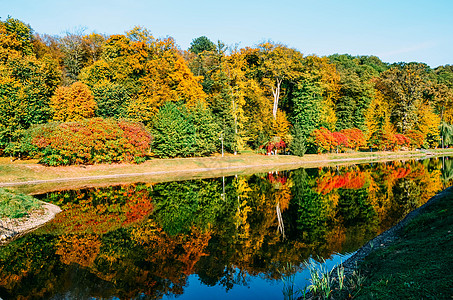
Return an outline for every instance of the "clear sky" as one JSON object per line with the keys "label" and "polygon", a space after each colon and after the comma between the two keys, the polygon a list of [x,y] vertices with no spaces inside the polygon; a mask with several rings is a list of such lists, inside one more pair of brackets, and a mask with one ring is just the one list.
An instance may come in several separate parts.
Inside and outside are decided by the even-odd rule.
{"label": "clear sky", "polygon": [[0,18],[4,21],[8,15],[29,24],[35,32],[61,36],[67,31],[74,31],[79,28],[86,28],[85,33],[121,34],[138,24],[150,30],[155,37],[172,36],[181,49],[187,49],[194,38],[204,35],[213,41],[222,40],[226,45],[255,46],[263,41],[272,40],[300,50],[304,55],[313,54],[321,56],[337,53],[347,53],[353,55],[376,55],[386,62],[414,61],[426,63],[432,67],[453,63],[453,0],[361,0],[295,0],[291,1],[285,0],[232,0],[226,1],[206,0],[108,0],[0,0]]}

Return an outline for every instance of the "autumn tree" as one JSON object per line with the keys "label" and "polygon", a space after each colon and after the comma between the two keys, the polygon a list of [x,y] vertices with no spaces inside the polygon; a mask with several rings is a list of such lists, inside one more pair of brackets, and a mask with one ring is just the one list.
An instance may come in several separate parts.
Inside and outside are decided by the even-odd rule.
{"label": "autumn tree", "polygon": [[445,66],[440,66],[434,70],[437,78],[437,83],[432,86],[430,95],[433,99],[436,111],[440,116],[442,122],[448,122],[449,124],[453,124],[453,68],[450,64]]}
{"label": "autumn tree", "polygon": [[424,142],[424,148],[432,148],[436,147],[439,143],[439,135],[440,137],[439,127],[441,123],[441,117],[434,113],[433,107],[426,103],[420,103],[417,108],[418,120],[417,124],[415,124],[414,129],[420,133],[423,138]]}
{"label": "autumn tree", "polygon": [[291,119],[293,123],[299,123],[304,133],[304,136],[307,137],[316,129],[322,126],[334,131],[337,120],[335,113],[335,100],[338,95],[339,85],[339,78],[334,65],[329,63],[327,59],[314,56],[308,56],[303,61],[303,71],[298,80],[298,84],[292,94],[291,101]]}
{"label": "autumn tree", "polygon": [[222,57],[219,69],[212,73],[212,78],[216,82],[212,87],[212,93],[209,101],[215,115],[216,115],[226,143],[227,149],[236,153],[244,149],[248,139],[245,124],[246,126],[247,119],[244,108],[246,104],[249,80],[245,75],[246,62],[243,55],[239,52],[235,52],[230,55]]}
{"label": "autumn tree", "polygon": [[50,105],[53,111],[53,119],[62,122],[81,120],[85,118],[89,118],[94,116],[97,106],[92,93],[88,87],[81,82],[76,82],[68,87],[59,87],[55,92],[50,101]]}
{"label": "autumn tree", "polygon": [[171,101],[173,102],[182,101],[189,107],[193,106],[198,102],[205,102],[206,96],[199,82],[201,78],[194,76],[181,56],[172,51],[166,51],[155,59],[149,61],[145,66],[145,75],[138,80],[141,86],[136,96],[133,98],[129,107],[129,115],[134,118],[148,125],[153,117],[161,106],[167,102]]}
{"label": "autumn tree", "polygon": [[340,78],[338,96],[335,100],[336,107],[335,108],[337,118],[336,129],[339,130],[349,128],[356,128],[365,129],[365,112],[370,103],[374,93],[374,83],[370,80],[374,77],[380,76],[378,72],[370,66],[363,63],[360,57],[353,57],[349,55],[340,55],[336,54],[329,57],[329,61],[335,64]]}
{"label": "autumn tree", "polygon": [[380,92],[376,91],[374,96],[372,99],[370,104],[365,113],[366,140],[369,141],[370,145],[375,145],[383,132],[384,127],[388,128],[391,126],[390,115],[390,110],[388,102],[384,99],[384,95]]}
{"label": "autumn tree", "polygon": [[9,17],[3,22],[0,21],[0,49],[3,48],[4,50],[0,51],[2,57],[5,52],[6,48],[10,51],[16,51],[20,52],[24,56],[33,54],[33,32],[32,28],[28,25],[17,19],[11,18],[13,17]]}
{"label": "autumn tree", "polygon": [[282,85],[284,81],[292,81],[299,77],[302,59],[302,54],[296,50],[292,49],[280,44],[275,44],[268,42],[259,45],[260,53],[260,70],[263,74],[262,80],[263,84],[271,90],[273,98],[273,105],[272,114],[275,120],[277,117],[277,111],[282,91]]}
{"label": "autumn tree", "polygon": [[64,57],[62,59],[64,70],[64,81],[66,85],[71,84],[78,80],[78,76],[82,69],[87,63],[88,59],[88,49],[84,47],[83,36],[82,32],[80,31],[75,33],[67,32],[66,35],[59,39],[59,45]]}
{"label": "autumn tree", "polygon": [[391,100],[392,121],[395,125],[397,130],[403,134],[412,129],[418,120],[416,108],[423,99],[425,90],[427,89],[427,65],[412,63],[393,67],[390,69],[382,73],[377,83],[378,89]]}
{"label": "autumn tree", "polygon": [[89,65],[101,59],[103,48],[104,43],[106,40],[106,36],[100,34],[94,33],[90,33],[92,34],[84,35],[82,38],[82,45],[85,51],[85,54],[87,58],[87,65]]}
{"label": "autumn tree", "polygon": [[49,106],[49,100],[60,80],[60,74],[55,60],[48,56],[38,60],[33,53],[32,34],[31,28],[20,21],[9,17],[6,22],[0,22],[0,148],[3,148],[10,140],[14,141],[20,134],[24,130],[28,128],[33,124],[46,123],[49,119],[51,114]]}

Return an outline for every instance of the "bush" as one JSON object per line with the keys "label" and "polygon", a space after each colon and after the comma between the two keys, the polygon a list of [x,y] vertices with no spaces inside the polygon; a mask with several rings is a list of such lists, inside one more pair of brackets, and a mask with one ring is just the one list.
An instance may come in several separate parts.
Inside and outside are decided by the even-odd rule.
{"label": "bush", "polygon": [[131,162],[136,162],[143,161],[149,149],[151,137],[142,124],[124,120],[119,120],[96,118],[83,120],[78,122],[56,123],[50,123],[36,126],[31,128],[24,133],[22,139],[17,143],[11,145],[7,150],[15,155],[22,155],[34,158],[40,158],[40,163],[52,166],[63,165],[100,163],[105,162],[109,163],[122,161]]}
{"label": "bush", "polygon": [[182,104],[166,102],[159,110],[154,119],[152,126],[152,133],[154,138],[152,147],[154,155],[161,158],[199,156],[204,156],[216,152],[219,147],[219,135],[220,129],[215,121],[211,111],[200,103],[189,110]]}
{"label": "bush", "polygon": [[366,144],[365,136],[361,130],[357,128],[344,129],[339,132],[332,132],[325,128],[321,127],[320,129],[317,129],[312,132],[310,140],[317,150],[318,153],[329,152],[336,148],[337,152],[341,151],[345,151],[349,149],[356,151],[361,147],[365,146]]}

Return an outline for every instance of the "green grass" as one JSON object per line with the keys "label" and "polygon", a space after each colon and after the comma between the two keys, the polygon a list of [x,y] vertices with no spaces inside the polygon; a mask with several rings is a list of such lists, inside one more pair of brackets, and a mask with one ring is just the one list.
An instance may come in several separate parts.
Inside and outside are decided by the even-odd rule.
{"label": "green grass", "polygon": [[41,205],[38,200],[31,196],[19,193],[15,193],[5,189],[0,189],[0,218],[8,217],[9,218],[18,218],[26,216],[30,211],[39,208]]}
{"label": "green grass", "polygon": [[429,206],[425,212],[408,223],[400,233],[401,238],[391,245],[373,252],[368,256],[360,267],[366,278],[357,299],[452,299],[453,293],[453,191],[449,191],[443,198]]}

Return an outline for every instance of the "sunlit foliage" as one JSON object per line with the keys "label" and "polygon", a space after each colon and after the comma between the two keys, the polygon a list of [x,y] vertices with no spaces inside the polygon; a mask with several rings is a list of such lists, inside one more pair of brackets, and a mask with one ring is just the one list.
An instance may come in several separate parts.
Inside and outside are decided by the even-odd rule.
{"label": "sunlit foliage", "polygon": [[[322,151],[365,151],[364,143],[371,149],[404,150],[414,148],[434,148],[445,144],[447,131],[443,130],[453,123],[453,69],[448,65],[433,69],[422,63],[399,63],[390,65],[373,56],[354,56],[346,54],[335,54],[324,58],[313,55],[304,56],[301,51],[279,43],[264,42],[254,47],[227,46],[221,41],[212,41],[205,36],[195,38],[186,52],[180,49],[172,37],[155,38],[149,29],[137,26],[122,34],[103,35],[95,33],[87,33],[80,29],[57,36],[35,34],[30,26],[10,16],[0,24],[0,153],[33,124],[45,123],[51,120],[64,122],[96,117],[120,119],[124,118],[143,123],[149,130],[157,132],[159,110],[170,102],[184,105],[186,110],[200,116],[198,104],[208,116],[196,124],[198,151],[192,146],[178,154],[163,154],[158,151],[160,157],[209,155],[219,149],[210,139],[221,138],[226,151],[236,153],[251,150],[261,151],[272,139],[279,138],[289,145],[295,139],[300,150],[302,144],[308,153],[317,153],[311,137],[324,128],[334,133],[338,141]],[[347,146],[343,130],[358,128],[363,134],[358,144]],[[186,136],[180,135],[177,143],[185,143]],[[205,122],[211,125],[203,129]]]}

